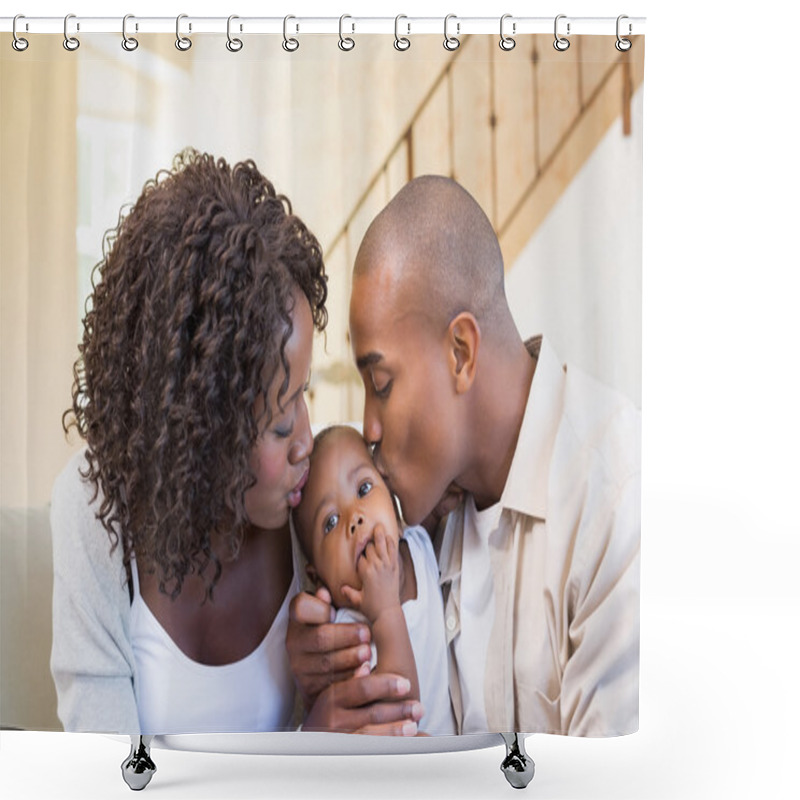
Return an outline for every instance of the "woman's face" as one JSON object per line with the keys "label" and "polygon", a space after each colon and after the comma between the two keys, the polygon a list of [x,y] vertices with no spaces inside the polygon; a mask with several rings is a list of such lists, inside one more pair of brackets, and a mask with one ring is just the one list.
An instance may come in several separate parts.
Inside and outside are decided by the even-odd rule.
{"label": "woman's face", "polygon": [[[294,295],[294,308],[291,314],[293,329],[284,349],[289,368],[289,385],[287,391],[278,399],[278,391],[285,378],[285,371],[281,368],[272,381],[267,399],[273,414],[268,426],[262,421],[259,427],[259,433],[251,454],[250,466],[256,477],[256,484],[246,492],[244,502],[249,521],[259,529],[274,530],[283,527],[288,521],[290,510],[299,504],[302,490],[308,477],[309,458],[313,443],[305,397],[310,368],[312,351],[313,323],[310,304],[299,288]],[[263,416],[263,400],[258,400],[255,411],[257,421]]]}

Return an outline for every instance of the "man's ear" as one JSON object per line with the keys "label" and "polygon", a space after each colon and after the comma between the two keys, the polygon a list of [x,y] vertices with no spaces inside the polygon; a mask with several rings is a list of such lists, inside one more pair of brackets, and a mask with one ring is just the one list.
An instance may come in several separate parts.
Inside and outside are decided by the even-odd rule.
{"label": "man's ear", "polygon": [[477,366],[477,357],[480,345],[481,335],[479,324],[473,315],[465,311],[458,314],[450,323],[448,329],[448,343],[450,350],[451,369],[455,382],[456,393],[462,394],[469,390],[475,378]]}

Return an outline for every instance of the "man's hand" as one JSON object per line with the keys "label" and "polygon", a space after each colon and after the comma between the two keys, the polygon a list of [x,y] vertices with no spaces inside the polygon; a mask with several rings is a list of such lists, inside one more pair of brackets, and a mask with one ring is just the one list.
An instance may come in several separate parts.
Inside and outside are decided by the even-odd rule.
{"label": "man's hand", "polygon": [[352,607],[365,615],[371,624],[375,623],[383,612],[396,611],[402,614],[400,600],[400,568],[398,546],[397,542],[387,535],[382,525],[377,525],[375,531],[373,540],[368,543],[363,555],[359,559],[357,566],[357,573],[362,582],[362,590],[357,590],[350,586],[343,586],[341,591]]}
{"label": "man's hand", "polygon": [[347,623],[333,624],[334,613],[329,592],[322,587],[314,596],[303,591],[291,600],[286,645],[292,671],[306,708],[311,708],[321,692],[335,682],[351,678],[362,664],[366,663],[368,667],[371,656],[370,642],[371,636],[369,627],[364,624]]}
{"label": "man's hand", "polygon": [[333,684],[322,691],[303,725],[303,730],[346,732],[376,735],[394,735],[413,736],[417,734],[417,724],[424,715],[424,708],[419,701],[403,700],[410,690],[410,681],[397,675],[374,673]]}

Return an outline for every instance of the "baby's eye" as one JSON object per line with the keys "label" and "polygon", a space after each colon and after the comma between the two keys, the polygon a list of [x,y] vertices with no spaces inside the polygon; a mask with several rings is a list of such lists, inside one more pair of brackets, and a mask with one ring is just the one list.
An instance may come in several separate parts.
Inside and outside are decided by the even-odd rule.
{"label": "baby's eye", "polygon": [[332,512],[325,520],[323,524],[323,530],[324,534],[330,533],[336,526],[338,524],[339,518],[338,514]]}
{"label": "baby's eye", "polygon": [[373,487],[372,481],[368,480],[364,480],[360,485],[358,489],[358,494],[359,498],[363,497],[369,493]]}

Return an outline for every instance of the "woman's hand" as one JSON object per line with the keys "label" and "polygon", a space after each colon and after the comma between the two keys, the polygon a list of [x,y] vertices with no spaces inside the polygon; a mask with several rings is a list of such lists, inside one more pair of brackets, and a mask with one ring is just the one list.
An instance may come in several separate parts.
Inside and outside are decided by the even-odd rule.
{"label": "woman's hand", "polygon": [[319,694],[334,683],[353,677],[357,669],[364,664],[369,665],[371,654],[370,644],[371,632],[366,624],[347,623],[333,624],[334,614],[328,589],[320,588],[314,596],[304,591],[294,597],[290,605],[286,644],[292,671],[306,708],[314,706]]}
{"label": "woman's hand", "polygon": [[382,673],[369,674],[367,665],[363,675],[333,684],[322,691],[303,725],[303,730],[344,732],[377,735],[392,735],[413,736],[417,734],[417,724],[424,714],[424,709],[420,701],[400,699],[407,695],[411,687],[410,681],[400,676]]}

